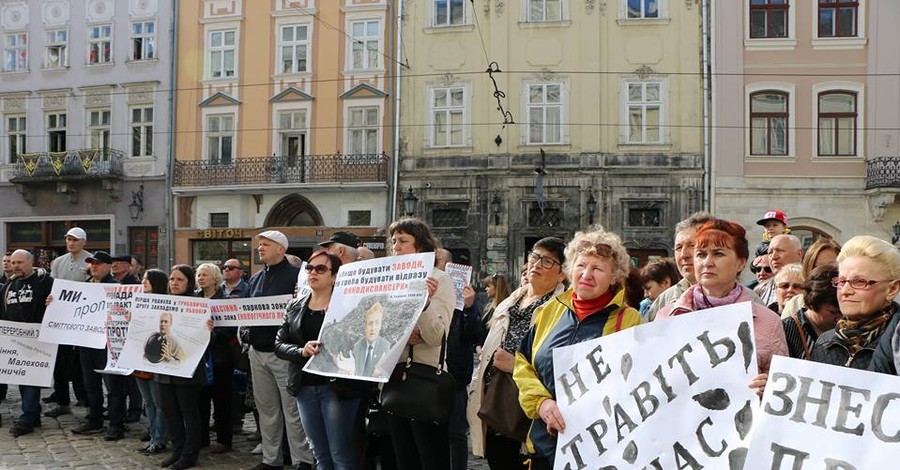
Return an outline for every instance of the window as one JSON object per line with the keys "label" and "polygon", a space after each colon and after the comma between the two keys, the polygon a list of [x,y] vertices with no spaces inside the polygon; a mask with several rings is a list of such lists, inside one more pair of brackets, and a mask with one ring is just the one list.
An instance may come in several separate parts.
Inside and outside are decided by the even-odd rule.
{"label": "window", "polygon": [[207,117],[207,160],[210,165],[230,165],[233,163],[234,117],[230,115],[213,115]]}
{"label": "window", "polygon": [[306,146],[307,114],[306,110],[293,110],[289,111],[283,111],[278,114],[279,129],[280,137],[280,155],[288,158],[287,164],[293,167],[297,162],[296,157],[302,156],[306,154]]}
{"label": "window", "polygon": [[27,44],[27,33],[23,32],[6,34],[4,38],[4,71],[8,72],[15,71],[22,71],[27,70],[28,65]]}
{"label": "window", "polygon": [[131,120],[132,142],[131,155],[134,157],[144,157],[153,155],[153,107],[137,107],[131,109]]}
{"label": "window", "polygon": [[462,25],[465,21],[465,9],[463,0],[433,0],[434,6],[433,26],[437,27],[442,26]]}
{"label": "window", "polygon": [[226,31],[214,31],[210,33],[208,55],[209,53],[209,74],[210,78],[222,78],[235,76],[235,41],[236,33],[233,29]]}
{"label": "window", "polygon": [[93,150],[99,150],[102,157],[107,157],[109,149],[110,139],[111,111],[107,109],[103,110],[93,110],[89,111],[88,122],[88,131],[90,142],[90,148]]}
{"label": "window", "polygon": [[348,210],[348,226],[371,226],[371,210]]}
{"label": "window", "polygon": [[627,0],[627,10],[626,15],[628,19],[640,19],[659,18],[659,6],[660,0]]}
{"label": "window", "polygon": [[551,207],[547,204],[543,209],[535,202],[530,205],[528,209],[528,226],[533,227],[559,227],[562,223],[562,215],[560,209]]}
{"label": "window", "polygon": [[858,35],[857,24],[857,15],[859,4],[858,0],[818,0],[818,19],[819,37],[855,37]]}
{"label": "window", "polygon": [[229,227],[229,212],[215,212],[213,213],[209,213],[209,228],[225,228]]}
{"label": "window", "polygon": [[145,21],[141,22],[136,22],[132,23],[131,51],[131,60],[147,60],[156,58],[156,43],[156,30],[154,21]]}
{"label": "window", "polygon": [[90,26],[89,31],[89,38],[88,45],[89,55],[88,60],[89,64],[105,64],[111,62],[111,43],[112,37],[111,33],[112,25],[98,25]]}
{"label": "window", "polygon": [[288,25],[281,28],[280,46],[281,56],[281,65],[279,73],[285,74],[307,72],[308,36],[308,25]]}
{"label": "window", "polygon": [[378,107],[356,107],[354,108],[349,108],[349,127],[348,132],[349,136],[348,149],[348,154],[353,155],[373,155],[378,153],[379,146],[378,131]]}
{"label": "window", "polygon": [[67,53],[68,39],[68,31],[64,29],[60,30],[52,30],[47,32],[47,42],[46,49],[45,68],[62,68],[68,66],[68,57]]}
{"label": "window", "polygon": [[788,93],[776,91],[760,91],[750,95],[750,133],[751,155],[779,155],[784,156],[788,155],[788,121],[789,117],[788,102]]}
{"label": "window", "polygon": [[627,112],[627,143],[658,143],[662,141],[661,134],[662,100],[662,82],[633,82],[627,84],[626,108]]}
{"label": "window", "polygon": [[352,69],[376,69],[380,67],[379,55],[381,38],[380,33],[380,23],[376,20],[371,20],[367,21],[359,21],[351,23],[351,33]]}
{"label": "window", "polygon": [[27,129],[25,116],[8,116],[6,120],[6,129],[9,140],[9,163],[16,163],[18,160],[18,155],[27,152],[26,147],[26,133]]}
{"label": "window", "polygon": [[789,0],[750,0],[750,38],[788,38],[788,32]]}
{"label": "window", "polygon": [[158,227],[129,227],[131,252],[134,257],[139,259],[144,265],[145,269],[159,268],[158,258],[159,252],[159,232]]}
{"label": "window", "polygon": [[66,134],[67,118],[66,113],[61,112],[59,113],[52,113],[47,115],[48,150],[50,152],[62,152],[67,150],[66,143]]}
{"label": "window", "polygon": [[657,208],[628,208],[628,226],[631,227],[641,228],[648,227],[657,227],[661,226],[661,211]]}
{"label": "window", "polygon": [[562,21],[562,0],[528,0],[527,21],[530,22],[537,22]]}
{"label": "window", "polygon": [[432,227],[437,228],[467,227],[467,213],[465,209],[461,208],[445,208],[434,208],[431,213],[432,219]]}
{"label": "window", "polygon": [[553,84],[528,84],[527,108],[528,112],[528,128],[527,143],[532,144],[562,143],[562,114],[563,110],[562,95],[562,84],[557,83]]}
{"label": "window", "polygon": [[432,120],[432,146],[439,147],[460,146],[464,144],[463,125],[465,121],[465,89],[461,87],[451,87],[447,88],[436,88],[431,90]]}
{"label": "window", "polygon": [[838,92],[826,92],[818,94],[818,155],[825,156],[857,156],[856,142],[857,126],[857,93],[836,91]]}

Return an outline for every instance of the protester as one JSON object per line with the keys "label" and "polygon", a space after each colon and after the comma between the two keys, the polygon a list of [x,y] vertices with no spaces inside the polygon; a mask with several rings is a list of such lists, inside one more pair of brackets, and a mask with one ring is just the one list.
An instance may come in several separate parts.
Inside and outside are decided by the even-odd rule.
{"label": "protester", "polygon": [[[155,455],[167,450],[168,435],[159,392],[159,383],[154,380],[154,374],[135,370],[133,374],[141,395],[148,421],[148,428],[147,443],[136,450],[146,455]],[[158,269],[151,269],[144,272],[142,280],[144,294],[162,294],[167,292],[168,277],[165,272]]]}
{"label": "protester", "polygon": [[360,246],[357,248],[358,254],[358,260],[362,261],[363,260],[375,259],[375,254],[372,250],[365,246]]}
{"label": "protester", "polygon": [[[207,348],[190,378],[186,378],[162,374],[156,374],[163,411],[172,446],[172,454],[160,463],[160,467],[167,467],[173,470],[179,470],[193,467],[198,459],[201,441],[201,419],[198,405],[202,388],[207,378]],[[190,266],[182,264],[174,265],[170,272],[168,290],[169,295],[193,296],[195,288],[195,272]],[[210,318],[207,325],[210,330],[214,327]]]}
{"label": "protester", "polygon": [[[289,363],[274,356],[275,340],[279,327],[275,326],[250,326],[248,341],[251,346],[249,353],[254,401],[259,414],[259,423],[262,441],[262,461],[254,470],[280,469],[283,465],[282,439],[286,430],[291,461],[299,467],[311,468],[313,458],[300,419],[296,401],[285,388],[289,375]],[[262,297],[294,293],[300,270],[289,263],[285,256],[289,243],[287,237],[279,231],[270,230],[257,235],[258,245],[257,252],[265,268],[254,275],[249,282],[248,297]]]}
{"label": "protester", "polygon": [[358,249],[359,243],[358,237],[354,234],[342,231],[338,231],[333,233],[328,240],[317,245],[324,248],[331,254],[338,256],[344,265],[358,260],[360,256]]}
{"label": "protester", "polygon": [[547,237],[537,241],[527,255],[526,271],[529,280],[500,303],[494,311],[490,328],[478,358],[479,367],[474,373],[467,413],[470,425],[473,455],[487,458],[490,469],[506,469],[527,468],[521,452],[522,442],[503,435],[485,425],[478,416],[487,387],[498,374],[512,374],[515,361],[514,354],[522,340],[528,334],[535,310],[553,297],[566,291],[563,282],[566,274],[563,267],[566,261],[566,246],[564,241],[555,237]]}
{"label": "protester", "polygon": [[783,315],[791,312],[784,312],[785,305],[791,299],[797,296],[802,296],[805,282],[805,277],[802,270],[802,266],[798,263],[794,263],[784,266],[775,276],[773,282],[775,286],[776,302],[769,306],[770,310],[776,311]]}
{"label": "protester", "polygon": [[244,267],[242,262],[236,259],[229,259],[223,264],[222,271],[224,281],[223,286],[225,296],[229,298],[240,298],[246,296],[249,286],[247,282],[243,279],[244,271]]}
{"label": "protester", "polygon": [[[58,406],[45,412],[44,416],[54,418],[71,413],[70,404],[69,383],[70,381],[78,404],[85,407],[87,400],[80,364],[79,354],[76,348],[70,345],[58,345],[57,361],[54,366],[54,392],[42,401],[46,403],[55,402]],[[79,227],[73,227],[67,231],[65,238],[67,253],[56,258],[51,263],[50,275],[54,279],[61,279],[79,282],[85,282],[87,278],[87,265],[86,260],[91,254],[83,249],[88,239],[85,231]]]}
{"label": "protester", "polygon": [[143,260],[140,256],[136,255],[132,255],[130,265],[130,273],[137,278],[142,280],[144,272],[145,272]]}
{"label": "protester", "polygon": [[[739,303],[752,300],[749,289],[737,282],[738,277],[745,267],[749,253],[745,230],[737,223],[720,219],[714,219],[702,225],[696,232],[694,254],[694,270],[698,283],[690,288],[674,303],[660,311],[658,318],[667,318],[709,308]],[[755,302],[751,302],[753,317],[753,326],[758,368],[761,373],[768,373],[772,355],[787,355],[788,351],[784,334],[779,318],[774,312]]]}
{"label": "protester", "polygon": [[[783,234],[774,236],[769,245],[769,261],[774,275],[778,274],[784,266],[795,263],[800,263],[803,258],[802,242],[794,235]],[[773,278],[755,288],[760,296],[763,304],[770,307],[777,302],[777,289]]]}
{"label": "protester", "polygon": [[[210,402],[214,404],[215,416],[216,442],[210,445],[210,452],[214,454],[229,452],[232,448],[234,431],[232,426],[233,380],[236,359],[240,352],[236,327],[214,327],[209,349],[212,356],[213,372],[213,383],[202,388],[200,402],[201,446],[209,445],[209,430]],[[209,299],[226,299],[223,287],[223,274],[217,265],[210,263],[203,263],[196,269],[197,296]]]}
{"label": "protester", "polygon": [[352,470],[357,469],[356,433],[358,416],[363,397],[369,387],[365,383],[343,379],[335,379],[301,371],[309,359],[319,353],[321,343],[318,339],[331,298],[336,274],[342,263],[339,257],[324,250],[319,250],[310,257],[306,266],[308,281],[311,292],[290,302],[287,307],[284,322],[277,334],[275,344],[275,353],[277,357],[289,362],[289,376],[286,387],[288,391],[295,399],[304,429],[311,442],[312,451],[319,469]]}
{"label": "protester", "polygon": [[835,327],[836,323],[841,317],[836,288],[832,284],[832,280],[838,276],[837,265],[832,263],[821,266],[814,269],[805,283],[803,296],[806,307],[801,308],[782,320],[782,325],[784,330],[790,357],[801,359],[810,360],[812,348],[819,336]]}
{"label": "protester", "polygon": [[132,256],[127,254],[113,257],[111,265],[111,274],[120,284],[127,285],[132,285],[141,284],[141,279],[131,273],[131,264]]}
{"label": "protester", "polygon": [[519,402],[526,415],[533,420],[526,444],[531,459],[530,470],[548,470],[553,468],[558,434],[566,429],[556,401],[554,368],[552,353],[554,349],[601,337],[642,323],[639,312],[625,304],[625,283],[630,265],[630,257],[618,236],[599,227],[590,231],[577,233],[565,249],[565,269],[573,286],[535,311],[533,324],[519,346],[515,360],[514,379],[519,388]]}
{"label": "protester", "polygon": [[[809,247],[803,257],[802,266],[804,278],[808,278],[813,269],[823,265],[836,263],[836,259],[841,249],[840,245],[832,239],[824,238],[820,238]],[[782,319],[786,318],[804,307],[803,300],[803,296],[795,296],[787,301],[782,311]]]}
{"label": "protester", "polygon": [[756,262],[759,258],[768,256],[769,252],[768,248],[771,241],[775,236],[790,233],[790,230],[787,225],[788,221],[785,212],[780,210],[769,210],[755,223],[763,227],[762,240],[755,250],[754,262],[751,265],[751,272],[757,273],[761,265]]}
{"label": "protester", "polygon": [[661,258],[649,262],[640,271],[645,297],[649,302],[641,302],[640,314],[645,321],[649,321],[648,313],[652,304],[659,296],[663,292],[680,281],[682,277],[673,258]]}
{"label": "protester", "polygon": [[[128,402],[124,423],[131,423],[138,422],[142,413],[143,405],[140,391],[135,380],[132,376],[126,376],[121,379],[125,382]],[[120,284],[127,285],[136,285],[142,283],[141,279],[131,272],[132,264],[132,256],[127,254],[113,257],[110,269],[110,273]]]}
{"label": "protester", "polygon": [[[868,369],[875,350],[883,333],[888,332],[889,337],[895,333],[900,316],[896,314],[898,307],[894,300],[900,290],[900,253],[894,245],[870,236],[858,236],[850,239],[843,247],[837,259],[839,275],[833,280],[843,318],[838,321],[836,327],[820,336],[816,342],[811,355],[813,361],[858,369]],[[885,372],[884,361],[880,359],[873,368]]]}
{"label": "protester", "polygon": [[[0,319],[13,322],[40,324],[45,313],[48,297],[52,288],[53,280],[46,270],[34,267],[34,256],[26,250],[17,250],[12,253],[10,260],[14,278],[7,282],[0,291]],[[10,427],[9,432],[14,438],[31,433],[40,426],[41,414],[40,387],[27,385],[19,385],[21,400],[21,414],[17,421]]]}
{"label": "protester", "polygon": [[675,228],[674,251],[674,258],[683,279],[661,293],[646,312],[647,319],[651,321],[655,320],[658,311],[677,300],[690,287],[696,284],[694,269],[694,257],[695,236],[699,227],[714,218],[711,214],[704,212],[697,212],[676,224]]}
{"label": "protester", "polygon": [[489,329],[494,312],[497,306],[511,294],[509,282],[506,276],[501,274],[496,273],[482,279],[488,298],[488,302],[484,309],[482,316],[482,321],[486,328]]}
{"label": "protester", "polygon": [[[446,340],[456,300],[455,288],[452,279],[444,272],[434,269],[426,281],[428,289],[428,300],[408,341],[408,346],[397,362],[404,363],[411,354],[414,362],[444,368],[444,364],[438,364],[442,342]],[[388,415],[388,425],[398,468],[402,470],[425,468],[439,470],[450,470],[449,423],[436,424],[420,422],[394,415]],[[405,217],[393,222],[388,228],[389,240],[392,254],[397,255],[432,252],[438,248],[438,243],[425,223],[417,218]],[[434,397],[424,397],[420,400],[434,400]],[[452,407],[452,403],[443,403],[442,406]]]}

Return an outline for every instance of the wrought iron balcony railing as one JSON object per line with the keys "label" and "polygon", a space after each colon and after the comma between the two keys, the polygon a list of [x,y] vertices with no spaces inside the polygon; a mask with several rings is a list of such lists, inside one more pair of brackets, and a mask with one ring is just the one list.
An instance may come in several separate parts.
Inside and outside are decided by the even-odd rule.
{"label": "wrought iron balcony railing", "polygon": [[84,150],[71,150],[60,152],[25,153],[18,155],[13,175],[10,180],[14,183],[31,183],[68,182],[80,180],[122,178],[122,166],[123,152],[110,149],[86,149]]}
{"label": "wrought iron balcony railing", "polygon": [[322,155],[246,157],[239,157],[233,160],[221,162],[199,161],[175,161],[174,187],[183,187],[231,185],[287,184],[296,183],[387,182],[389,158],[383,153],[347,155],[343,154]]}
{"label": "wrought iron balcony railing", "polygon": [[900,189],[900,156],[873,157],[867,161],[866,189],[885,188],[896,188]]}

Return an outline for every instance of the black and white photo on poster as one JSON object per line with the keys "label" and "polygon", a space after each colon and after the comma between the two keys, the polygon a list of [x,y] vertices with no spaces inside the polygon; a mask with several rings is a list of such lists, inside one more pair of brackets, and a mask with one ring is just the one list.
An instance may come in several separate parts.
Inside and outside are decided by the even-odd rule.
{"label": "black and white photo on poster", "polygon": [[355,262],[341,266],[336,277],[334,289],[319,338],[321,342],[319,353],[308,362],[303,371],[327,376],[353,378],[378,382],[387,381],[427,301],[428,293],[425,280],[434,268],[434,253],[420,253]]}

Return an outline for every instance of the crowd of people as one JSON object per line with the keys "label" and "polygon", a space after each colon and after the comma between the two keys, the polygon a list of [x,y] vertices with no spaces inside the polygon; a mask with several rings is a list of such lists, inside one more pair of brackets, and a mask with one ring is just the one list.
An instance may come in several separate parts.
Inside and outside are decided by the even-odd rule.
{"label": "crowd of people", "polygon": [[[896,375],[900,362],[900,319],[894,299],[900,291],[900,253],[894,245],[870,236],[854,236],[843,245],[821,238],[804,250],[801,240],[791,233],[785,212],[774,209],[759,219],[763,240],[754,250],[742,225],[700,212],[676,224],[672,258],[654,259],[638,270],[619,236],[597,226],[576,233],[570,241],[545,237],[521,254],[527,263],[516,278],[494,272],[459,291],[444,268],[453,259],[421,219],[397,219],[386,230],[391,255],[435,252],[435,266],[426,280],[428,298],[397,362],[436,366],[454,378],[454,392],[440,406],[449,411],[447,420],[421,421],[383,410],[376,383],[345,378],[337,379],[303,371],[304,364],[322,351],[321,332],[340,266],[374,257],[351,232],[336,232],[306,260],[308,290],[296,292],[300,261],[287,253],[289,242],[285,234],[272,229],[257,235],[257,253],[265,268],[245,280],[243,263],[233,258],[221,264],[175,265],[168,274],[155,268],[140,273],[130,257],[83,251],[88,234],[77,226],[66,233],[67,253],[53,261],[50,271],[34,267],[34,256],[22,249],[4,256],[0,319],[39,324],[50,297],[53,279],[106,283],[143,283],[144,292],[222,299],[293,294],[281,326],[219,327],[208,321],[211,342],[190,379],[138,371],[130,376],[99,374],[106,362],[106,350],[59,345],[53,394],[43,400],[55,405],[42,414],[51,418],[71,413],[70,382],[77,402],[89,408],[83,424],[70,431],[77,434],[103,433],[108,442],[124,438],[127,424],[145,415],[150,426],[139,451],[149,455],[172,451],[161,465],[173,469],[192,468],[204,446],[212,453],[232,452],[233,435],[246,413],[252,412],[259,430],[261,461],[256,470],[279,469],[289,462],[299,468],[340,469],[466,469],[469,452],[486,459],[491,469],[553,469],[557,435],[567,427],[556,401],[552,350],[652,322],[737,303],[750,301],[759,374],[747,384],[761,396],[774,354]],[[386,349],[377,334],[388,312],[378,303],[365,312],[365,331],[355,348],[356,370],[369,370]],[[41,424],[40,388],[21,385],[22,415],[9,429],[13,436],[28,434]],[[516,405],[497,419],[500,396],[510,396]],[[748,266],[755,277],[745,285],[740,278]],[[412,397],[425,408],[434,397]],[[457,295],[461,295],[463,308],[457,309]]]}

